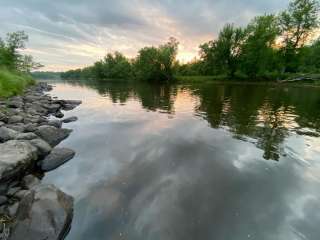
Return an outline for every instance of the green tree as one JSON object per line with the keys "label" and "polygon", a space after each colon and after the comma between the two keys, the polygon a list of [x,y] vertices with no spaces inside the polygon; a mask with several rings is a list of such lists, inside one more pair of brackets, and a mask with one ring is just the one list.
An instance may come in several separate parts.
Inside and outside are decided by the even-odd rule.
{"label": "green tree", "polygon": [[276,39],[279,35],[280,31],[278,24],[278,19],[273,15],[265,15],[257,17],[249,24],[245,30],[245,41],[242,47],[241,59],[242,65],[242,72],[246,74],[250,77],[256,78],[258,76],[265,76],[269,72],[277,70],[279,67],[279,63],[277,60],[277,52],[275,48],[274,49]]}
{"label": "green tree", "polygon": [[178,48],[178,42],[174,38],[170,38],[169,42],[156,48],[157,47],[146,47],[140,50],[138,55],[134,63],[134,71],[135,75],[139,80],[152,82],[153,81],[169,81],[173,79],[173,71],[176,57]]}
{"label": "green tree", "polygon": [[208,42],[200,46],[200,51],[201,57],[204,61],[206,65],[212,68],[214,73],[226,73],[230,77],[234,77],[235,73],[237,70],[239,64],[239,60],[242,48],[244,37],[244,32],[241,28],[237,28],[231,24],[227,24],[220,32],[217,40]]}
{"label": "green tree", "polygon": [[281,13],[280,18],[280,25],[282,33],[282,50],[284,61],[284,71],[293,72],[297,69],[297,64],[296,57],[300,49],[306,44],[314,30],[319,26],[318,16],[319,8],[319,0],[294,0],[289,4],[289,8],[285,11]]}

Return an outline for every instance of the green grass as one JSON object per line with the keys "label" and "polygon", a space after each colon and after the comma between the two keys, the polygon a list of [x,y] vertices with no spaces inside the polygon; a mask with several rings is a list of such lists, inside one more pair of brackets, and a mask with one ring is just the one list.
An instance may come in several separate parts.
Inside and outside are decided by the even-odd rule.
{"label": "green grass", "polygon": [[0,97],[3,98],[9,97],[14,95],[21,94],[26,87],[32,84],[34,84],[34,80],[33,79],[30,75],[22,73],[6,70],[8,69],[0,68]]}

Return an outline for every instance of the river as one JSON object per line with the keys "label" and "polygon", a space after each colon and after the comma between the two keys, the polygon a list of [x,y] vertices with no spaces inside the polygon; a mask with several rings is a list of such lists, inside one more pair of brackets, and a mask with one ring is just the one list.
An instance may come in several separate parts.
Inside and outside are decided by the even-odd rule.
{"label": "river", "polygon": [[79,120],[64,126],[74,130],[70,137],[59,145],[72,148],[77,152],[76,157],[58,169],[45,175],[44,182],[54,184],[75,198],[75,206],[73,224],[67,240],[100,240],[104,239],[157,240],[235,239],[282,240],[304,239],[319,240],[320,233],[320,88],[303,87],[221,84],[199,84],[164,86],[133,83],[112,83],[56,82],[51,95],[64,99],[79,99],[84,103],[72,112],[66,112],[66,116],[78,116]]}

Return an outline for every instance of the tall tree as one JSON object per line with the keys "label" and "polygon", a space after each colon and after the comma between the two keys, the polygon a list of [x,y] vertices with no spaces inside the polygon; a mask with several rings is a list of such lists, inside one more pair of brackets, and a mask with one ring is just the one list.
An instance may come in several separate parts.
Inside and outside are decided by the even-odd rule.
{"label": "tall tree", "polygon": [[215,65],[217,72],[222,73],[227,73],[231,77],[233,77],[236,71],[238,66],[241,49],[242,44],[244,39],[244,31],[240,28],[235,28],[233,24],[228,24],[220,31],[218,39],[214,41],[211,41],[205,44],[200,46],[202,59],[205,61],[209,61],[209,64]]}
{"label": "tall tree", "polygon": [[280,32],[278,24],[278,19],[273,15],[266,15],[257,17],[249,24],[245,30],[245,41],[242,47],[242,52],[241,56],[242,64],[242,71],[251,77],[257,77],[257,75],[265,75],[267,71],[274,71],[277,67],[277,56],[276,51],[274,48],[275,42]]}
{"label": "tall tree", "polygon": [[306,43],[313,32],[319,25],[318,17],[319,7],[319,0],[294,0],[289,4],[289,8],[280,14],[280,25],[282,32],[282,50],[284,58],[284,71],[295,71],[296,65],[295,58],[298,53],[298,50],[302,48]]}

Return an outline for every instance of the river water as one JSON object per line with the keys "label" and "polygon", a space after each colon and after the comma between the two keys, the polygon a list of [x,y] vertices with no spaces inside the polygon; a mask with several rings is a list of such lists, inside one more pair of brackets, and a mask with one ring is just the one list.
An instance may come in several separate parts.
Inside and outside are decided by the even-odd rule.
{"label": "river water", "polygon": [[73,224],[67,240],[112,240],[116,239],[145,240],[200,240],[213,239],[217,240],[248,239],[269,240],[320,239],[320,88],[253,85],[192,84],[188,85],[166,86],[126,83],[111,83],[104,84],[75,82],[71,83],[57,82],[51,94],[63,99],[80,99],[84,103],[72,112],[66,112],[66,116],[78,116],[79,120],[66,126],[74,130],[71,136],[59,145],[72,148],[77,152],[76,157],[66,164],[45,176],[44,181],[56,185],[75,198],[75,206]]}

